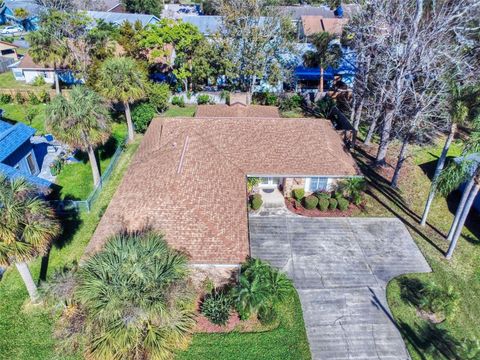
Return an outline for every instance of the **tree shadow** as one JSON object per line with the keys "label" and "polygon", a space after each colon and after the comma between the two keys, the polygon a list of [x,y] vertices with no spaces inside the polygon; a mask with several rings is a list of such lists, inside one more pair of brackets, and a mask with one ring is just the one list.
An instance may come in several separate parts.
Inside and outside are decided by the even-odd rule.
{"label": "tree shadow", "polygon": [[400,290],[401,298],[406,302],[416,307],[420,305],[422,297],[422,292],[425,288],[425,284],[421,280],[414,278],[403,277],[398,279]]}

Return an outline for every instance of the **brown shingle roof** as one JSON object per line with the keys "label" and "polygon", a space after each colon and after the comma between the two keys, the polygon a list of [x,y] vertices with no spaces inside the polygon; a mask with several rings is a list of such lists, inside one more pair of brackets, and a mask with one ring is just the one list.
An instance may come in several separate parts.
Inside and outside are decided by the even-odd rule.
{"label": "brown shingle roof", "polygon": [[329,121],[316,119],[216,118],[169,118],[153,120],[132,162],[98,226],[93,237],[86,250],[87,255],[99,250],[110,235],[123,230],[137,230],[148,227],[164,231],[167,239],[171,245],[188,253],[193,263],[212,264],[234,264],[242,262],[249,253],[246,196],[246,175],[341,175],[350,176],[359,174],[353,158],[347,153],[340,138]]}
{"label": "brown shingle roof", "polygon": [[253,105],[246,106],[241,104],[230,105],[198,105],[195,115],[197,117],[210,118],[215,117],[231,117],[254,118],[279,118],[280,116],[279,112],[277,107],[273,106],[269,106]]}
{"label": "brown shingle roof", "polygon": [[316,33],[323,32],[327,32],[331,34],[341,35],[343,30],[344,25],[349,21],[345,18],[326,18],[319,16],[306,15],[301,17],[303,31],[306,36],[310,36]]}
{"label": "brown shingle roof", "polygon": [[53,66],[49,64],[38,64],[34,62],[31,56],[27,53],[21,60],[17,68],[22,69],[28,69],[49,70],[53,70]]}

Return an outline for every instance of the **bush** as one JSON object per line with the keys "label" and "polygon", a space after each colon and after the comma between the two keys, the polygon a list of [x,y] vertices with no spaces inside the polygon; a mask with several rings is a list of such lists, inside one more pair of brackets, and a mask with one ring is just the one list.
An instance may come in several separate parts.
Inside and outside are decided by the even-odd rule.
{"label": "bush", "polygon": [[278,97],[274,94],[269,92],[257,92],[252,95],[252,101],[254,104],[267,105],[277,105],[278,101]]}
{"label": "bush", "polygon": [[338,204],[338,203],[337,199],[333,198],[330,198],[329,201],[329,209],[331,210],[335,210],[337,208]]}
{"label": "bush", "polygon": [[214,100],[207,94],[199,94],[197,97],[197,104],[199,105],[210,104],[214,104]]}
{"label": "bush", "polygon": [[29,107],[31,108],[28,108],[25,118],[26,122],[27,121],[30,125],[37,114],[37,109],[33,107]]}
{"label": "bush", "polygon": [[325,211],[328,209],[330,202],[329,204],[329,199],[325,198],[320,198],[318,203],[318,207],[321,211]]}
{"label": "bush", "polygon": [[9,94],[0,94],[0,104],[7,104],[11,103],[13,99],[11,95]]}
{"label": "bush", "polygon": [[250,201],[251,205],[251,209],[255,211],[259,209],[263,203],[263,202],[262,198],[260,194],[254,194],[253,196],[252,194]]}
{"label": "bush", "polygon": [[331,193],[327,192],[318,191],[314,194],[319,200],[322,199],[327,199],[327,201],[330,197],[331,199]]}
{"label": "bush", "polygon": [[318,200],[319,201],[317,197],[313,195],[310,195],[304,198],[304,204],[305,208],[310,210],[316,208],[318,204]]}
{"label": "bush", "polygon": [[156,113],[155,107],[149,103],[141,103],[134,106],[132,113],[132,120],[135,126],[136,131],[143,133],[145,132],[153,118],[155,117]]}
{"label": "bush", "polygon": [[349,205],[349,201],[347,199],[343,198],[338,198],[338,208],[340,211],[344,211],[348,209]]}
{"label": "bush", "polygon": [[303,188],[297,188],[299,189],[294,189],[292,190],[292,194],[293,198],[297,200],[297,201],[301,201],[303,198],[305,194],[305,192]]}
{"label": "bush", "polygon": [[420,290],[421,296],[418,306],[421,310],[447,317],[455,312],[458,305],[459,295],[450,285],[446,290],[432,281],[430,281],[424,285],[423,289]]}
{"label": "bush", "polygon": [[287,96],[283,97],[279,100],[279,106],[280,110],[285,111],[289,111],[295,109],[300,108],[303,102],[303,97],[300,95],[295,93],[291,96]]}
{"label": "bush", "polygon": [[172,105],[175,105],[181,107],[185,107],[185,102],[183,97],[181,96],[173,96],[171,101]]}
{"label": "bush", "polygon": [[148,87],[148,98],[151,105],[155,108],[157,112],[163,112],[167,110],[169,101],[171,94],[170,88],[169,88],[168,84],[164,83],[151,83]]}
{"label": "bush", "polygon": [[277,312],[275,308],[276,307],[268,307],[264,306],[259,308],[257,316],[259,321],[264,325],[270,325],[274,323],[277,319]]}
{"label": "bush", "polygon": [[319,116],[327,119],[332,109],[335,104],[335,101],[331,98],[327,96],[325,96],[325,97],[317,101],[315,109]]}
{"label": "bush", "polygon": [[46,84],[45,80],[43,76],[37,75],[39,76],[35,77],[34,81],[32,83],[33,86],[42,86]]}
{"label": "bush", "polygon": [[41,102],[35,94],[36,93],[30,92],[28,92],[28,100],[29,104],[34,105],[39,105]]}
{"label": "bush", "polygon": [[210,320],[213,324],[220,325],[225,325],[230,317],[230,313],[232,305],[232,300],[228,295],[223,292],[218,292],[214,290],[211,294],[206,295],[201,305],[201,313]]}
{"label": "bush", "polygon": [[63,159],[59,158],[57,159],[55,159],[50,165],[50,171],[52,176],[57,176],[61,171],[63,167],[64,163]]}
{"label": "bush", "polygon": [[230,92],[226,90],[222,90],[220,96],[221,99],[224,100],[227,105],[230,105]]}
{"label": "bush", "polygon": [[363,178],[355,177],[357,178],[352,178],[342,181],[339,185],[339,191],[341,191],[343,195],[350,199],[355,205],[359,205],[362,201],[362,195],[366,188],[366,183]]}
{"label": "bush", "polygon": [[41,90],[38,94],[38,98],[41,103],[48,103],[50,100],[50,96],[49,92],[45,90]]}
{"label": "bush", "polygon": [[18,104],[23,104],[25,103],[25,99],[22,93],[21,92],[17,92],[16,94],[15,92],[15,102]]}

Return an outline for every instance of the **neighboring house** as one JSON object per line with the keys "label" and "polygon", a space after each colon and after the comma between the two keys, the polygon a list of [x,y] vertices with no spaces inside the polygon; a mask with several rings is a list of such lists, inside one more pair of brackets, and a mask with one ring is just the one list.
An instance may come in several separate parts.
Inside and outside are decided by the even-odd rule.
{"label": "neighboring house", "polygon": [[341,36],[343,31],[343,27],[348,23],[348,19],[344,18],[325,18],[322,16],[310,15],[306,15],[301,17],[301,25],[299,31],[300,40],[308,41],[315,34],[322,32],[327,32],[333,35]]}
{"label": "neighboring house", "polygon": [[8,42],[0,41],[0,56],[3,57],[14,59],[18,59],[18,55],[17,52],[18,46]]}
{"label": "neighboring house", "polygon": [[183,21],[191,24],[196,26],[202,34],[206,36],[210,36],[216,32],[221,29],[222,21],[221,16],[185,16],[181,18]]}
{"label": "neighboring house", "polygon": [[172,4],[165,4],[161,14],[161,18],[177,19],[181,19],[186,16],[200,16],[200,5]]}
{"label": "neighboring house", "polygon": [[130,22],[128,23],[134,24],[139,21],[142,25],[144,27],[148,25],[157,23],[161,20],[159,18],[153,15],[144,14],[122,13],[115,12],[97,11],[87,11],[88,16],[89,16],[95,20],[102,20],[108,23],[119,25],[121,25],[125,22]]}
{"label": "neighboring house", "polygon": [[[9,66],[12,71],[14,76],[17,81],[24,81],[27,83],[33,83],[36,78],[40,76],[49,84],[54,84],[55,80],[54,74],[55,72],[52,65],[48,64],[39,64],[34,62],[30,55],[26,54],[20,61]],[[56,69],[60,80],[65,84],[70,85],[81,82],[81,81],[75,78],[70,70],[60,69]]]}
{"label": "neighboring house", "polygon": [[74,0],[74,3],[77,9],[81,10],[90,11],[98,11],[115,12],[122,13],[126,12],[126,10],[119,0]]}
{"label": "neighboring house", "polygon": [[33,184],[43,188],[47,188],[52,184],[48,181],[37,177],[40,171],[40,166],[34,151],[34,146],[31,141],[31,137],[34,135],[36,130],[22,123],[17,123],[13,125],[0,119],[0,173],[10,178],[23,177]]}
{"label": "neighboring house", "polygon": [[[27,0],[23,1],[19,0],[6,0],[0,8],[0,25],[9,23],[21,25],[26,31],[32,31],[37,29],[38,25],[39,17],[42,11],[44,11],[44,7],[38,4],[32,0]],[[28,18],[24,19],[17,18],[14,11],[18,9],[24,9],[28,14]]]}
{"label": "neighboring house", "polygon": [[167,240],[173,247],[183,251],[190,257],[191,265],[215,276],[237,268],[249,254],[246,177],[262,177],[261,187],[270,187],[289,196],[292,189],[302,187],[308,192],[328,189],[340,179],[359,176],[359,170],[330,121],[315,118],[297,119],[282,118],[208,117],[207,111],[203,117],[189,118],[165,118],[152,121],[132,162],[98,226],[86,250],[86,257],[100,250],[110,236],[122,231],[132,231],[151,228],[164,232]]}

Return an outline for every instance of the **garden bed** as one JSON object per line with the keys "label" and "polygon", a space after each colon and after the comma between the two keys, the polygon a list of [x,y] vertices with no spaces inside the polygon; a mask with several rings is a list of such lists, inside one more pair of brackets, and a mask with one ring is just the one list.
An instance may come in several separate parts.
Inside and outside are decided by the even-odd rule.
{"label": "garden bed", "polygon": [[250,319],[243,321],[240,318],[237,312],[232,312],[228,321],[227,324],[222,326],[214,324],[201,314],[197,314],[196,321],[195,333],[228,333],[233,331],[242,333],[255,332],[259,332],[268,331],[276,328],[280,324],[277,322],[271,325],[262,325],[259,320],[255,317],[251,317]]}
{"label": "garden bed", "polygon": [[295,214],[303,216],[312,217],[348,217],[355,216],[362,211],[361,206],[357,206],[351,203],[349,205],[348,209],[342,211],[338,209],[322,211],[317,208],[311,209],[307,209],[300,205],[301,206],[295,205],[299,203],[292,198],[286,198],[285,203],[289,211]]}

